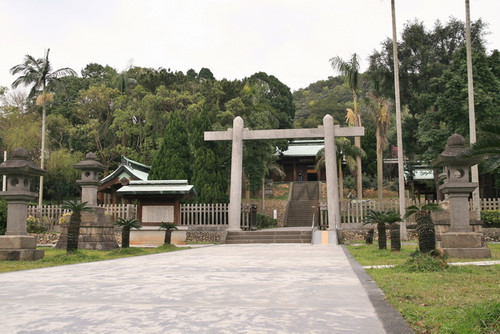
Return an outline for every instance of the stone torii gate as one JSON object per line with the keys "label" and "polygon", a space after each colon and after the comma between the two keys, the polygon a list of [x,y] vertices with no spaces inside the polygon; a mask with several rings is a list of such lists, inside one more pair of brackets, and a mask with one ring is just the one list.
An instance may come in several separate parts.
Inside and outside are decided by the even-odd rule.
{"label": "stone torii gate", "polygon": [[[334,126],[334,121],[332,116],[328,114],[323,119],[323,125],[316,128],[290,129],[266,130],[250,130],[244,127],[244,121],[240,116],[236,117],[233,122],[233,128],[226,131],[206,131],[204,134],[204,140],[209,141],[232,140],[232,151],[230,192],[229,215],[229,231],[235,231],[240,230],[241,217],[242,173],[243,149],[243,140],[284,139],[315,138],[323,138],[325,147],[325,161],[327,185],[327,198],[329,230],[335,232],[340,226],[340,214],[336,158],[334,137],[364,136],[364,127],[344,127]],[[335,240],[337,244],[336,233],[332,233]]]}

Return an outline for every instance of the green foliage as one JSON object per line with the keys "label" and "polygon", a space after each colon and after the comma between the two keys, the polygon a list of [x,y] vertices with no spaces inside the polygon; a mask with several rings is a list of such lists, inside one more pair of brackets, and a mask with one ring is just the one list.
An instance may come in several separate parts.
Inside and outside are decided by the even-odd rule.
{"label": "green foliage", "polygon": [[413,205],[407,208],[406,211],[405,218],[415,215],[416,216],[417,230],[418,235],[419,245],[420,252],[428,254],[433,254],[436,250],[435,226],[431,216],[431,212],[440,211],[441,209],[439,205],[435,203],[427,203],[420,206]]}
{"label": "green foliage", "polygon": [[61,206],[61,208],[66,209],[72,211],[69,224],[67,230],[67,247],[66,249],[67,253],[72,253],[78,250],[78,245],[80,232],[81,216],[81,212],[92,212],[95,210],[91,207],[89,207],[87,202],[83,202],[70,200],[64,202]]}
{"label": "green foliage", "polygon": [[496,301],[485,301],[485,302],[464,308],[461,308],[461,317],[455,322],[450,325],[444,326],[442,332],[445,333],[490,333],[492,334],[500,332],[500,302]]}
{"label": "green foliage", "polygon": [[7,224],[7,204],[5,200],[0,199],[0,235],[4,235],[6,230]]}
{"label": "green foliage", "polygon": [[178,229],[176,224],[172,223],[162,222],[160,226],[160,229],[165,229],[167,231],[177,230]]}
{"label": "green foliage", "polygon": [[[399,59],[400,86],[403,124],[403,138],[405,154],[410,160],[429,161],[442,151],[447,137],[454,133],[468,136],[467,71],[465,48],[465,23],[452,18],[445,24],[437,21],[430,31],[419,21],[408,22],[403,29],[398,47]],[[478,127],[488,123],[500,112],[498,100],[500,93],[500,81],[496,70],[500,62],[498,56],[494,54],[486,55],[484,35],[486,31],[484,22],[479,20],[472,23],[472,46],[475,99],[475,113]],[[388,39],[383,42],[380,50],[374,51],[370,57],[370,66],[367,74],[372,82],[374,96],[393,99],[394,89],[394,82],[392,64],[393,45],[392,40]],[[394,143],[394,137],[389,140]]]}
{"label": "green foliage", "polygon": [[417,250],[406,263],[396,266],[397,270],[404,272],[431,272],[447,270],[451,268],[443,258],[431,255],[427,253],[423,253]]}
{"label": "green foliage", "polygon": [[484,210],[482,211],[481,212],[481,220],[483,221],[484,227],[500,227],[500,210]]}
{"label": "green foliage", "polygon": [[257,214],[257,228],[262,229],[266,228],[270,228],[277,227],[278,225],[278,223],[276,219],[273,219],[273,218],[266,215],[261,214]]}
{"label": "green foliage", "polygon": [[188,138],[187,127],[185,119],[181,116],[180,112],[173,112],[170,116],[168,124],[166,128],[162,144],[152,164],[149,179],[154,180],[191,180],[191,156],[188,143]]}
{"label": "green foliage", "polygon": [[122,248],[128,248],[130,244],[130,232],[132,228],[137,229],[141,228],[141,226],[140,222],[133,218],[129,219],[119,218],[118,220],[114,222],[115,225],[123,227],[122,228]]}
{"label": "green foliage", "polygon": [[[397,212],[388,210],[379,211],[370,209],[367,212],[363,220],[363,225],[370,224],[377,224],[378,238],[378,243],[379,249],[386,249],[387,247],[386,224],[393,225],[398,222],[402,220],[400,216]],[[391,243],[391,249],[399,251],[401,248],[400,242],[399,235],[395,230],[391,235],[394,239],[394,248]],[[394,230],[394,225],[392,229]]]}
{"label": "green foliage", "polygon": [[63,149],[51,152],[46,162],[46,167],[47,171],[46,180],[44,184],[44,192],[56,202],[61,203],[66,198],[72,198],[77,196],[79,187],[76,181],[80,178],[81,172],[73,167],[73,165],[83,160],[83,154],[79,152],[71,153],[66,149]]}
{"label": "green foliage", "polygon": [[47,232],[50,228],[50,222],[44,217],[45,219],[42,218],[41,220],[30,215],[27,219],[27,232],[30,233],[43,233]]}

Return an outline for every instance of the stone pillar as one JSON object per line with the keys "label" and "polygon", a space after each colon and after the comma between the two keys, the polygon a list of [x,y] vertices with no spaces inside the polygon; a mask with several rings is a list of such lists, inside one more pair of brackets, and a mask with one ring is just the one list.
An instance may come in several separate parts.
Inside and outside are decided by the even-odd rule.
{"label": "stone pillar", "polygon": [[478,258],[491,257],[491,252],[484,240],[482,232],[475,232],[470,224],[472,212],[469,211],[469,206],[468,199],[473,190],[477,188],[478,184],[473,182],[469,182],[469,167],[478,162],[476,159],[470,159],[462,158],[461,155],[465,150],[465,139],[460,135],[454,134],[448,138],[446,149],[431,163],[436,167],[443,167],[445,171],[444,182],[439,188],[447,197],[449,204],[449,211],[445,213],[449,220],[449,230],[441,234],[441,246],[446,254],[452,257]]}
{"label": "stone pillar", "polygon": [[26,227],[27,211],[28,202],[38,197],[37,194],[30,191],[30,178],[34,176],[42,176],[47,172],[28,161],[28,152],[23,148],[19,148],[13,151],[11,160],[4,161],[0,166],[0,173],[6,176],[7,187],[5,191],[0,192],[0,198],[5,199],[7,203],[7,227],[5,236],[0,236],[0,260],[36,260],[41,258],[45,255],[43,250],[36,250],[36,238],[28,235]]}
{"label": "stone pillar", "polygon": [[241,230],[241,206],[242,184],[242,173],[243,151],[243,134],[244,122],[242,118],[238,116],[233,120],[232,139],[231,178],[229,212],[228,214],[229,222],[228,230],[233,231],[237,231]]}
{"label": "stone pillar", "polygon": [[333,243],[338,243],[337,236],[337,231],[340,227],[340,215],[337,172],[335,138],[333,117],[329,114],[324,116],[323,120],[324,132],[325,165],[327,184],[327,195],[328,217],[329,224],[328,229],[333,232],[329,234],[334,238]]}

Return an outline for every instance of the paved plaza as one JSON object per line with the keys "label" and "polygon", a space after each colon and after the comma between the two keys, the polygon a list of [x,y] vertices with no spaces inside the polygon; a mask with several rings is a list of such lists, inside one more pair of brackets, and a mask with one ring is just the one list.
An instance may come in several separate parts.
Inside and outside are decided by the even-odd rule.
{"label": "paved plaza", "polygon": [[341,246],[333,245],[323,246],[303,244],[249,244],[209,246],[168,253],[0,274],[0,313],[2,317],[2,333],[373,333],[399,333],[410,332],[397,312],[387,307],[379,290],[357,264],[352,262]]}

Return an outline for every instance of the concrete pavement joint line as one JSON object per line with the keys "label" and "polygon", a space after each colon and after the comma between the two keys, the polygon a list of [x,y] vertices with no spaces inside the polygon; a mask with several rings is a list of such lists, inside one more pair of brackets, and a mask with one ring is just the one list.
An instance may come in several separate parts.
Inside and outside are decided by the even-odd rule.
{"label": "concrete pavement joint line", "polygon": [[[500,260],[493,260],[491,261],[484,261],[464,262],[460,262],[448,263],[449,265],[456,266],[474,265],[481,266],[489,266],[493,265],[500,264]],[[363,269],[375,269],[392,268],[396,266],[394,265],[374,265],[372,266],[363,266]]]}

